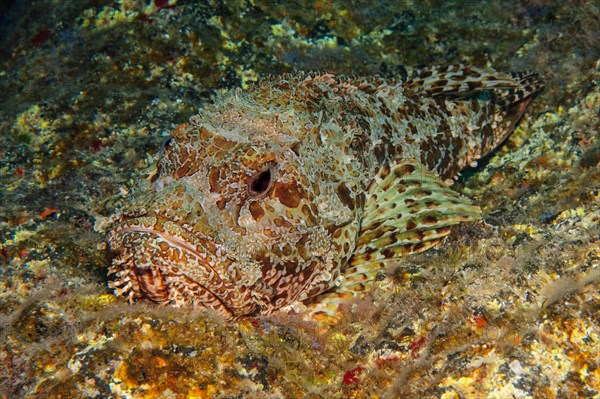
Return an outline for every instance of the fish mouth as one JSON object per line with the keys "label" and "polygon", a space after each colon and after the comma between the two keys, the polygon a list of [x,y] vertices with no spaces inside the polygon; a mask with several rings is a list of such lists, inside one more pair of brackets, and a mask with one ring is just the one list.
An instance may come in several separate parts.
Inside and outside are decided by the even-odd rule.
{"label": "fish mouth", "polygon": [[117,277],[111,284],[118,296],[127,296],[130,301],[140,298],[146,298],[158,303],[165,303],[177,306],[188,304],[214,310],[229,319],[234,318],[236,313],[227,298],[234,288],[224,272],[223,266],[215,262],[215,256],[208,248],[210,243],[197,237],[194,233],[174,222],[167,219],[152,218],[153,224],[143,218],[132,218],[122,222],[109,233],[109,245],[116,254],[108,273]]}

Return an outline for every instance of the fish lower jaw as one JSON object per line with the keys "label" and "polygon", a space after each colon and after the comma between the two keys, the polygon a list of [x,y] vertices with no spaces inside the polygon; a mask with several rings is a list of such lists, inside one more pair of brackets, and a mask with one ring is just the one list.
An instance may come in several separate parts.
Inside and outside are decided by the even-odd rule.
{"label": "fish lower jaw", "polygon": [[116,296],[124,298],[131,304],[141,300],[148,300],[154,303],[179,308],[199,308],[205,310],[212,310],[226,319],[231,320],[235,318],[235,312],[226,304],[222,298],[206,286],[199,283],[182,274],[174,275],[154,265],[140,265],[136,264],[131,254],[126,251],[119,254],[114,260],[109,269],[109,275],[114,275],[113,281],[109,281],[109,286]]}
{"label": "fish lower jaw", "polygon": [[177,307],[188,306],[213,310],[228,319],[234,318],[235,313],[228,302],[227,297],[231,289],[228,278],[214,261],[214,255],[200,249],[200,245],[195,245],[177,235],[138,224],[118,227],[110,233],[109,242],[116,255],[108,272],[116,277],[109,284],[117,296],[124,297],[131,303],[141,299],[148,299],[153,302]]}

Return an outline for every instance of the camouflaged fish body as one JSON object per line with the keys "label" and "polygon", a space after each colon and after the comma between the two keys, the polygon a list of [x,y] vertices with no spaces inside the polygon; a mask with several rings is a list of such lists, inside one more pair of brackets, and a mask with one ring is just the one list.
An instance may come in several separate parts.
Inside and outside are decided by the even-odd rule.
{"label": "camouflaged fish body", "polygon": [[163,150],[151,183],[136,194],[130,204],[114,216],[115,224],[109,235],[110,246],[117,254],[111,267],[115,292],[132,300],[145,297],[160,303],[183,304],[189,303],[216,310],[229,317],[269,313],[281,309],[301,309],[308,303],[311,315],[332,314],[341,299],[364,291],[384,265],[405,255],[429,249],[448,234],[451,225],[477,218],[480,210],[446,186],[465,167],[488,153],[507,137],[541,83],[534,74],[505,74],[461,66],[423,70],[407,81],[363,80],[332,75],[299,74],[266,81],[246,92],[235,91],[220,97],[172,134],[173,138]]}

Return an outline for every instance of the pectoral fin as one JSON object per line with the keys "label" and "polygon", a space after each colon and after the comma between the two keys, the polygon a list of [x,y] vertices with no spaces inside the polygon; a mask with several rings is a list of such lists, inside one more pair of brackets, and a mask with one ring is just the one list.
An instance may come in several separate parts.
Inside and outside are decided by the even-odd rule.
{"label": "pectoral fin", "polygon": [[369,188],[356,249],[343,276],[342,284],[334,290],[320,295],[317,302],[310,305],[308,311],[313,319],[328,321],[335,321],[340,315],[335,313],[341,303],[366,291],[373,283],[386,266],[404,256],[421,252],[434,246],[450,233],[451,226],[467,221],[473,221],[480,218],[480,208],[448,187],[446,183],[415,160],[403,159],[394,164],[382,167]]}
{"label": "pectoral fin", "polygon": [[480,209],[448,187],[446,183],[415,160],[405,158],[391,167],[383,167],[370,186],[366,202],[360,231],[355,253],[349,261],[354,268],[361,264],[395,259],[409,254],[421,252],[435,245],[450,232],[450,227],[461,222],[475,220],[480,217]]}

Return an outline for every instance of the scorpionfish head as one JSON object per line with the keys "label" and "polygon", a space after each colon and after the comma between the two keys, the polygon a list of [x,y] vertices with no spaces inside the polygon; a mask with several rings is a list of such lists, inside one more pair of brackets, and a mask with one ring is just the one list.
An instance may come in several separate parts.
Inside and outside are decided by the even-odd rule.
{"label": "scorpionfish head", "polygon": [[181,125],[163,147],[156,171],[146,188],[137,193],[125,209],[116,215],[114,228],[109,234],[109,245],[116,255],[109,272],[116,276],[111,284],[117,294],[129,299],[148,298],[156,302],[178,305],[189,304],[215,310],[229,318],[253,314],[266,314],[312,297],[336,284],[342,266],[351,254],[358,224],[355,207],[343,187],[320,181],[319,165],[301,158],[301,151],[307,151],[297,137],[283,134],[265,134],[264,126],[223,129],[222,125],[193,123]]}

